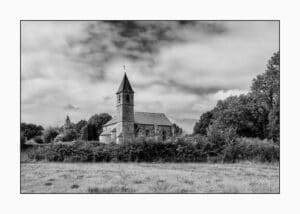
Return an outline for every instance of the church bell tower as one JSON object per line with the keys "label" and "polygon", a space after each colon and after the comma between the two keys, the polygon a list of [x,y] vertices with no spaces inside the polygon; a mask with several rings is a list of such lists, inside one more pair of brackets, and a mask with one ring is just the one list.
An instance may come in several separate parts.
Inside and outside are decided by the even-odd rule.
{"label": "church bell tower", "polygon": [[117,92],[116,91],[117,101],[117,105],[116,103],[117,111],[117,126],[116,131],[117,143],[127,143],[132,141],[134,137],[134,92],[127,77],[126,73],[125,73],[122,81]]}

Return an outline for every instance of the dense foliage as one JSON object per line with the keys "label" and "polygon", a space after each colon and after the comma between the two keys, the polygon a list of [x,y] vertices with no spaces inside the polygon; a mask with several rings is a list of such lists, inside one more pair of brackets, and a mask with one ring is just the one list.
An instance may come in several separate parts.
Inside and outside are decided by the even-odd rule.
{"label": "dense foliage", "polygon": [[61,134],[57,135],[54,141],[57,142],[65,142],[72,141],[78,139],[78,134],[75,129],[71,128],[69,129],[64,130]]}
{"label": "dense foliage", "polygon": [[102,126],[109,121],[112,117],[106,113],[96,114],[91,117],[88,121],[81,120],[76,123],[72,123],[69,116],[66,117],[65,123],[63,126],[54,128],[53,127],[49,127],[45,129],[41,126],[33,124],[21,123],[21,132],[20,139],[21,149],[26,149],[28,142],[29,144],[36,143],[41,144],[41,143],[64,142],[72,141],[81,139],[91,141],[99,139],[99,136],[102,131]]}
{"label": "dense foliage", "polygon": [[42,146],[35,146],[29,154],[29,158],[33,160],[38,160],[76,162],[107,162],[111,161],[120,162],[205,162],[207,161],[234,162],[242,160],[251,160],[265,162],[279,161],[279,147],[270,141],[266,140],[239,138],[234,142],[230,143],[221,153],[216,149],[216,145],[201,136],[196,136],[189,140],[187,139],[179,138],[174,141],[162,142],[157,142],[150,140],[139,140],[129,144],[103,144],[96,141],[78,141],[72,144],[46,144]]}
{"label": "dense foliage", "polygon": [[37,125],[29,123],[30,124],[25,123],[21,123],[20,130],[21,128],[21,133],[22,133],[24,138],[27,140],[29,140],[35,137],[36,136],[41,136],[44,129],[41,125]]}
{"label": "dense foliage", "polygon": [[226,162],[235,162],[243,160],[255,161],[264,162],[271,162],[278,161],[279,159],[280,152],[279,151],[279,146],[275,144],[271,141],[265,140],[245,138],[238,138],[237,141],[230,144],[225,148],[223,156],[223,161]]}
{"label": "dense foliage", "polygon": [[[264,139],[266,138],[271,139],[275,142],[279,142],[280,124],[280,69],[280,55],[278,51],[272,56],[267,65],[266,71],[262,74],[257,76],[252,83],[251,90],[248,94],[237,96],[231,96],[224,100],[219,101],[214,109],[201,115],[200,120],[194,125],[194,134],[208,135],[207,131],[212,128],[216,131],[226,131],[227,128],[235,131],[237,136],[242,137],[248,137]],[[218,129],[214,129],[213,126],[218,126]]]}
{"label": "dense foliage", "polygon": [[102,114],[96,114],[90,117],[90,118],[85,125],[81,130],[81,137],[79,137],[83,140],[90,140],[88,141],[98,140],[101,133],[102,133],[103,129],[103,125],[112,119],[112,118],[109,114],[105,113],[100,113]]}
{"label": "dense foliage", "polygon": [[87,124],[83,127],[81,131],[81,135],[80,139],[88,141],[98,140],[98,132],[96,126],[93,124],[89,124],[89,123]]}
{"label": "dense foliage", "polygon": [[87,121],[85,120],[81,120],[74,125],[75,127],[73,128],[75,128],[77,133],[80,133],[81,132],[83,127],[87,125]]}
{"label": "dense foliage", "polygon": [[34,142],[38,144],[43,144],[44,142],[44,140],[42,136],[35,136],[33,139]]}
{"label": "dense foliage", "polygon": [[208,111],[201,115],[200,120],[197,122],[196,123],[194,127],[193,132],[195,134],[199,134],[206,135],[207,133],[207,129],[210,124],[211,124],[213,113],[212,111]]}
{"label": "dense foliage", "polygon": [[172,127],[174,131],[174,135],[176,136],[180,136],[183,132],[182,128],[180,128],[175,122],[174,124],[173,122]]}
{"label": "dense foliage", "polygon": [[20,145],[21,149],[25,149],[26,147],[25,143],[26,141],[25,136],[24,138],[24,134],[22,131],[20,134]]}
{"label": "dense foliage", "polygon": [[97,132],[97,136],[98,136],[102,133],[103,129],[102,126],[112,119],[112,118],[109,114],[105,113],[100,113],[102,114],[96,114],[90,117],[89,121],[88,119],[88,124],[93,125],[96,127]]}
{"label": "dense foliage", "polygon": [[56,128],[50,127],[46,129],[45,130],[43,135],[44,137],[44,141],[45,143],[49,143],[53,142],[53,141],[57,136],[59,134],[59,130]]}

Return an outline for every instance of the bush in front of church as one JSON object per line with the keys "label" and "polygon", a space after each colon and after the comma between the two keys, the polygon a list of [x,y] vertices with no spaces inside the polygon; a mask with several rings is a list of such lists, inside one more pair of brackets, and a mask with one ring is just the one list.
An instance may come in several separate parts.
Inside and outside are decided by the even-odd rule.
{"label": "bush in front of church", "polygon": [[252,139],[248,138],[238,138],[233,142],[225,146],[223,150],[219,150],[212,142],[208,141],[206,137],[198,136],[194,139],[183,137],[178,138],[166,142],[156,141],[152,139],[138,139],[132,143],[124,144],[104,144],[97,141],[79,141],[69,144],[47,144],[38,146],[33,149],[30,158],[34,160],[41,160],[65,162],[212,162],[234,162],[246,160],[248,161],[271,162],[279,161],[279,146],[267,140]]}
{"label": "bush in front of church", "polygon": [[70,129],[63,131],[63,132],[55,137],[54,142],[66,142],[76,140],[78,137],[78,135],[75,129]]}

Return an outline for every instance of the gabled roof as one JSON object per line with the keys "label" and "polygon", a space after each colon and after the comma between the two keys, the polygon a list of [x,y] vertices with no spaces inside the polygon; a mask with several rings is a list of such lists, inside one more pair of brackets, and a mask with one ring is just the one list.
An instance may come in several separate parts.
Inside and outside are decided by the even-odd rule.
{"label": "gabled roof", "polygon": [[129,92],[134,93],[134,92],[127,77],[126,73],[125,73],[122,81],[117,92],[117,94],[123,92]]}
{"label": "gabled roof", "polygon": [[142,124],[151,124],[160,125],[171,126],[172,124],[169,119],[168,119],[164,113],[159,113],[141,112],[135,112],[134,115],[134,119],[135,123]]}
{"label": "gabled roof", "polygon": [[[134,122],[138,124],[145,124],[154,125],[152,124],[158,125],[171,126],[172,124],[165,114],[163,113],[159,113],[141,112],[135,112],[134,115]],[[107,126],[112,125],[118,122],[117,117],[113,117],[112,119],[102,126]]]}

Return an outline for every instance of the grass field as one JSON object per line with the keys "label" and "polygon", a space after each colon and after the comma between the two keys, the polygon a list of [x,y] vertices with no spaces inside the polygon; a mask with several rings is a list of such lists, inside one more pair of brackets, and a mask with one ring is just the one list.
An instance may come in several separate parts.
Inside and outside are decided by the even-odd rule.
{"label": "grass field", "polygon": [[157,163],[153,164],[149,163],[21,163],[21,193],[279,193],[279,164],[258,164],[250,163],[228,164],[190,163]]}

